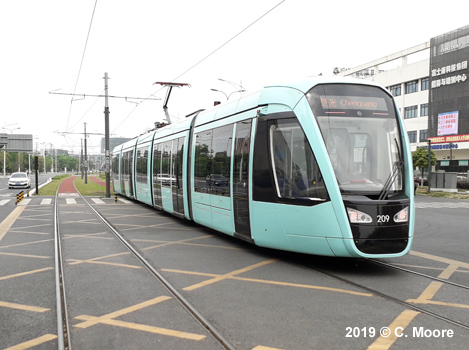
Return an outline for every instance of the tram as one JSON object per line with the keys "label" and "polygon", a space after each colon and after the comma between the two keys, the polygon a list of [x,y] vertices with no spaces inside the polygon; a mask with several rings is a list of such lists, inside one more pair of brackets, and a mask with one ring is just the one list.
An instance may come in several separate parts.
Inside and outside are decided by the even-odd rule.
{"label": "tram", "polygon": [[266,86],[261,90],[206,110],[196,112],[179,122],[140,136],[114,148],[112,155],[112,179],[115,192],[185,219],[263,247],[316,255],[348,257],[399,257],[410,251],[414,227],[414,203],[412,159],[407,134],[394,99],[387,90],[372,82],[356,79],[319,77],[294,83]]}

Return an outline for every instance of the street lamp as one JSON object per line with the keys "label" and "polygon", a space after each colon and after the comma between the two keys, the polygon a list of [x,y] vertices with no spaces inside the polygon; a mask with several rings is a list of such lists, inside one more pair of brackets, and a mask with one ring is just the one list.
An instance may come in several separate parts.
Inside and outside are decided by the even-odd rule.
{"label": "street lamp", "polygon": [[21,129],[21,127],[14,128],[12,129],[4,127],[1,128],[7,130],[11,133],[10,134],[14,133],[12,132],[18,129]]}
{"label": "street lamp", "polygon": [[[6,175],[6,149],[3,149],[4,153],[4,178]],[[4,126],[1,128],[7,130],[11,133],[10,134],[14,133],[12,132],[18,129],[21,129],[21,127],[13,128],[14,129],[7,128]],[[19,151],[18,154],[19,155]],[[19,156],[17,157],[19,158]]]}
{"label": "street lamp", "polygon": [[228,95],[224,92],[220,90],[214,89],[213,88],[210,90],[217,92],[223,93],[228,101],[230,97],[233,93],[240,93],[245,91],[247,91],[243,89],[241,90],[234,91],[232,92]]}
{"label": "street lamp", "polygon": [[224,82],[225,82],[231,85],[240,90],[241,90],[245,91],[244,87],[242,85],[229,81],[219,78],[217,79]]}

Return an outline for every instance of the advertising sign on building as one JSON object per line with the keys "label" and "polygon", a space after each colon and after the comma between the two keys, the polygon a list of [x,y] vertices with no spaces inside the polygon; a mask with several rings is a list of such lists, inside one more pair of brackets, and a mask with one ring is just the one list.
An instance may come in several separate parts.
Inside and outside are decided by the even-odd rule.
{"label": "advertising sign on building", "polygon": [[454,111],[456,112],[442,113],[438,114],[438,136],[451,135],[456,135],[458,132],[458,111]]}

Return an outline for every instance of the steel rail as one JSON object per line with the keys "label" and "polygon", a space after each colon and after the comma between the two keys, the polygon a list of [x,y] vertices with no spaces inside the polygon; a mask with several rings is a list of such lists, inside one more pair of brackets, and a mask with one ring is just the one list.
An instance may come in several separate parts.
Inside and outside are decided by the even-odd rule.
{"label": "steel rail", "polygon": [[55,272],[56,294],[57,324],[58,350],[71,350],[69,326],[66,298],[63,268],[62,252],[62,248],[60,234],[60,228],[58,214],[58,196],[60,185],[59,186],[56,193],[54,208],[54,240],[55,262]]}
{"label": "steel rail", "polygon": [[413,274],[436,281],[446,284],[465,289],[469,290],[469,286],[467,286],[453,282],[429,275],[408,269],[392,264],[373,259],[367,258],[364,259],[367,261],[369,261],[373,263],[381,265],[398,270],[409,273]]}
{"label": "steel rail", "polygon": [[411,309],[433,317],[446,322],[453,325],[469,330],[469,325],[464,324],[433,312],[422,308],[411,303],[399,299],[384,293],[372,288],[365,286],[361,284],[327,271],[323,270],[319,268],[313,267],[305,263],[289,258],[284,258],[289,261],[318,272],[353,286],[366,291],[393,302],[407,307]]}
{"label": "steel rail", "polygon": [[112,224],[107,221],[79,192],[79,195],[91,209],[94,213],[109,229],[122,244],[138,259],[157,280],[159,280],[168,291],[186,310],[189,314],[193,316],[200,325],[225,349],[230,350],[234,350],[236,349],[201,313],[160,273],[141,253],[114,228]]}

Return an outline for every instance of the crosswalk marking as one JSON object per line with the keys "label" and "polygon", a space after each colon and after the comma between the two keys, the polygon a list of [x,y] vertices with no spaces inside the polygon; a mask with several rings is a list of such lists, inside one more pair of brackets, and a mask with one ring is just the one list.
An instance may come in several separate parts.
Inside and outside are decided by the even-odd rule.
{"label": "crosswalk marking", "polygon": [[[26,198],[21,201],[18,205],[22,206],[31,205],[49,205],[53,204],[54,198]],[[4,199],[0,200],[0,206],[3,206],[10,202],[14,205],[16,200],[12,198]],[[111,202],[111,201],[104,201],[99,198],[90,198],[96,204],[102,205],[103,204],[111,204]],[[64,198],[67,204],[73,205],[77,204],[76,198]],[[131,201],[125,199],[119,198],[118,201],[125,204],[131,204]],[[59,202],[63,203],[63,199],[60,199]],[[112,204],[115,202],[112,200]]]}
{"label": "crosswalk marking", "polygon": [[66,198],[66,204],[77,204],[75,198]]}
{"label": "crosswalk marking", "polygon": [[32,199],[23,199],[19,204],[18,202],[18,206],[25,206],[30,203]]}

